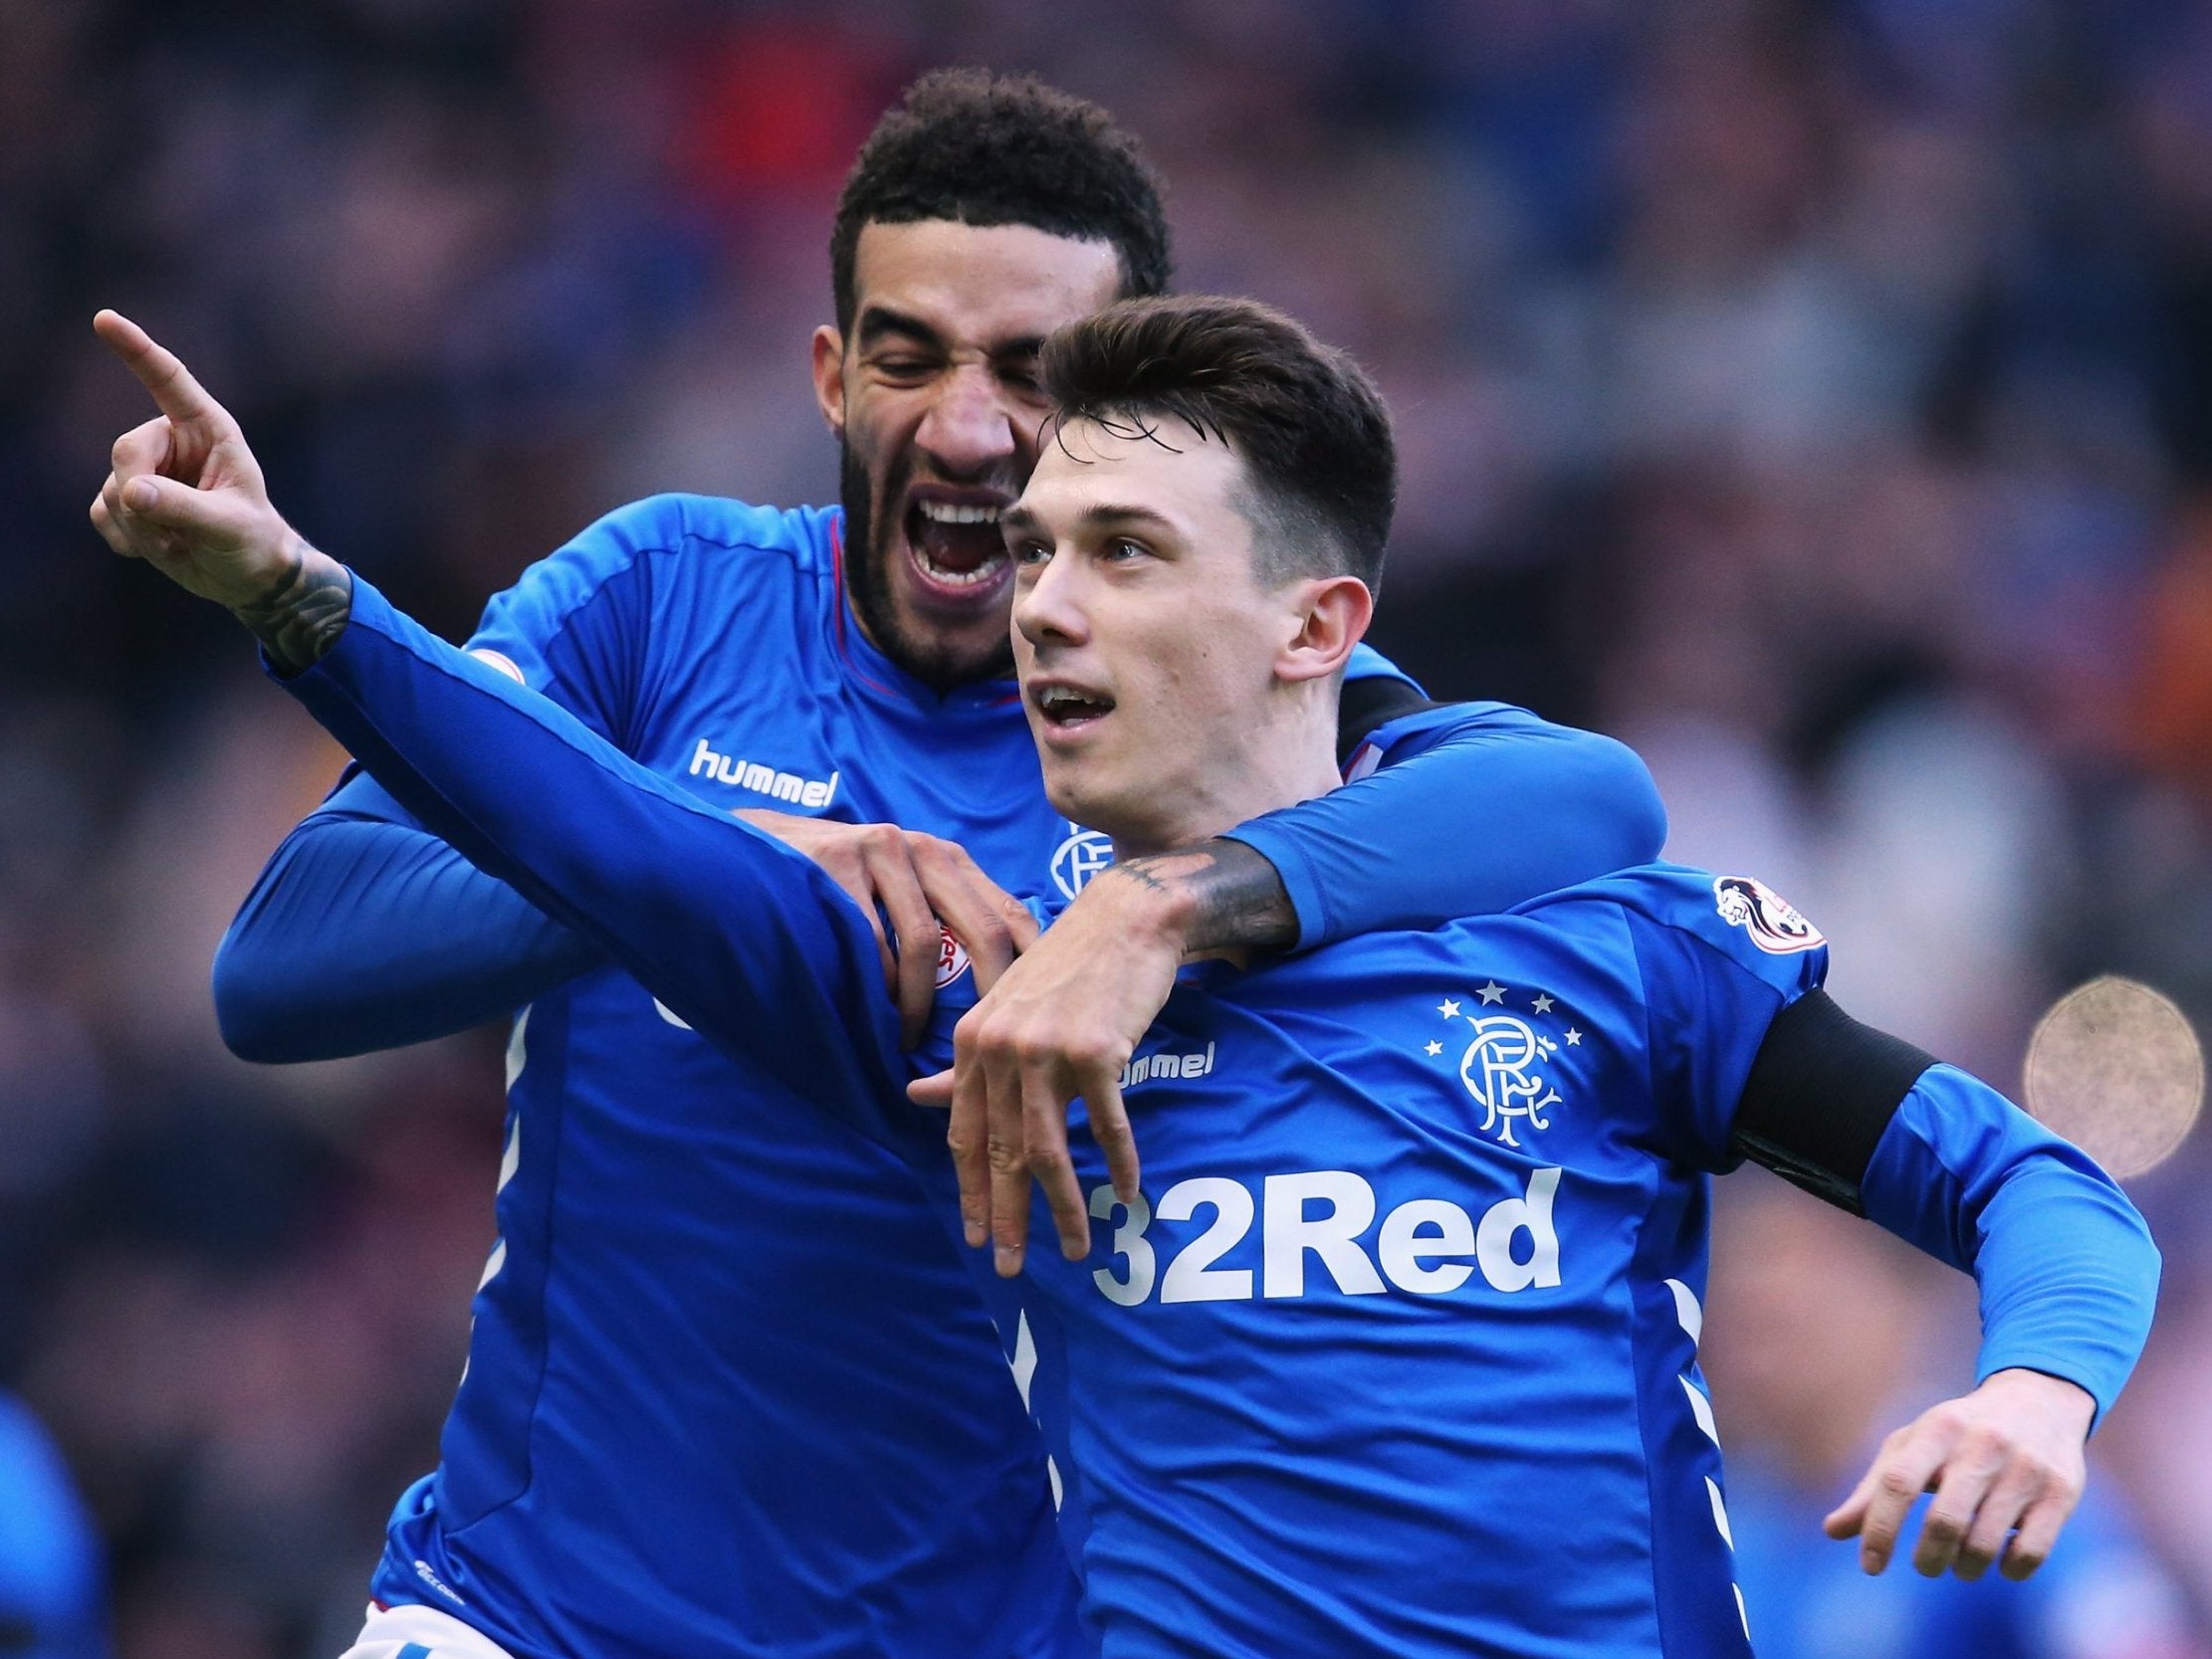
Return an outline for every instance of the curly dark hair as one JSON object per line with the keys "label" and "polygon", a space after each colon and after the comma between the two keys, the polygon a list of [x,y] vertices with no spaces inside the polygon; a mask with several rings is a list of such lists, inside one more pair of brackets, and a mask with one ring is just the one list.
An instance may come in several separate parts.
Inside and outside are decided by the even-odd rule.
{"label": "curly dark hair", "polygon": [[1271,582],[1303,575],[1353,574],[1376,590],[1395,506],[1398,470],[1390,414],[1377,388],[1350,354],[1321,342],[1293,318],[1256,301],[1201,296],[1129,299],[1055,330],[1042,344],[1038,374],[1060,424],[1080,418],[1173,445],[1160,423],[1171,418],[1204,437],[1223,441],[1242,459],[1251,478],[1260,573]]}
{"label": "curly dark hair", "polygon": [[913,83],[866,139],[842,192],[830,240],[837,326],[848,335],[855,317],[854,255],[864,225],[950,220],[978,226],[1024,225],[1058,236],[1111,243],[1118,254],[1124,297],[1164,293],[1170,277],[1170,249],[1159,180],[1134,137],[1114,124],[1105,109],[1027,77],[998,77],[975,68],[933,71]]}

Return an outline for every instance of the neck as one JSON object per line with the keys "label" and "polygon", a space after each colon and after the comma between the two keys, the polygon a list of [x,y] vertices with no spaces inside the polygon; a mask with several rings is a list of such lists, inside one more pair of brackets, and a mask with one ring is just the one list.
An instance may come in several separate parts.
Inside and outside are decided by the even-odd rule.
{"label": "neck", "polygon": [[1199,781],[1167,792],[1176,798],[1146,800],[1141,816],[1119,825],[1098,825],[1110,836],[1118,863],[1200,844],[1257,816],[1326,794],[1342,782],[1335,758],[1337,702],[1333,687],[1315,686],[1316,696],[1299,698],[1277,719],[1240,731],[1237,746],[1214,757]]}

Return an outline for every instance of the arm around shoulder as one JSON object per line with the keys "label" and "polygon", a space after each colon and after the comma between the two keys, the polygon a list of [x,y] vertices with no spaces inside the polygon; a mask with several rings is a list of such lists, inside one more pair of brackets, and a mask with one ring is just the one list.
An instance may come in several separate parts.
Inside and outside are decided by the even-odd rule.
{"label": "arm around shoulder", "polygon": [[1380,763],[1332,793],[1259,818],[1230,833],[1272,863],[1297,913],[1297,943],[1307,947],[1373,930],[1433,927],[1461,917],[1501,912],[1542,894],[1655,860],[1663,846],[1667,821],[1657,788],[1639,755],[1613,738],[1545,722],[1525,711],[1491,703],[1428,707],[1372,730],[1353,755],[1356,775],[1370,758]]}

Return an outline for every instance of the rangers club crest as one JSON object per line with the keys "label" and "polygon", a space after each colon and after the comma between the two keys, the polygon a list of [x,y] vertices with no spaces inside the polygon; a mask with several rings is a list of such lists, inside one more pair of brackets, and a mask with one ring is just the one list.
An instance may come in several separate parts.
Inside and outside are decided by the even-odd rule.
{"label": "rangers club crest", "polygon": [[1729,925],[1744,928],[1755,945],[1765,952],[1778,954],[1801,952],[1826,944],[1825,937],[1807,919],[1776,892],[1755,878],[1740,876],[1716,877],[1713,884],[1718,915]]}
{"label": "rangers club crest", "polygon": [[[1545,992],[1516,991],[1492,979],[1463,998],[1445,996],[1434,1009],[1453,1028],[1464,1025],[1473,1036],[1456,1058],[1456,1076],[1469,1097],[1484,1110],[1480,1131],[1505,1146],[1519,1148],[1515,1125],[1530,1133],[1550,1129],[1549,1110],[1564,1100],[1551,1081],[1552,1066],[1564,1050],[1580,1047],[1586,1035],[1564,1015],[1556,998]],[[1432,1038],[1420,1045],[1425,1056],[1449,1067],[1454,1061],[1444,1039]]]}

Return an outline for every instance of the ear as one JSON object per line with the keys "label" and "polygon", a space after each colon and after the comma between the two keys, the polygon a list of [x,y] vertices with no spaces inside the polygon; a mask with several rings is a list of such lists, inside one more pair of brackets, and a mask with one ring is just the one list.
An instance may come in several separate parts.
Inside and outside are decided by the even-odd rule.
{"label": "ear", "polygon": [[1291,684],[1323,679],[1341,671],[1372,620],[1374,601],[1368,586],[1356,577],[1346,575],[1301,581],[1292,589],[1294,632],[1279,651],[1274,666],[1277,679]]}
{"label": "ear", "polygon": [[844,363],[844,340],[837,327],[824,323],[814,331],[811,341],[811,371],[818,408],[833,435],[842,438],[845,424],[845,400],[842,374]]}

